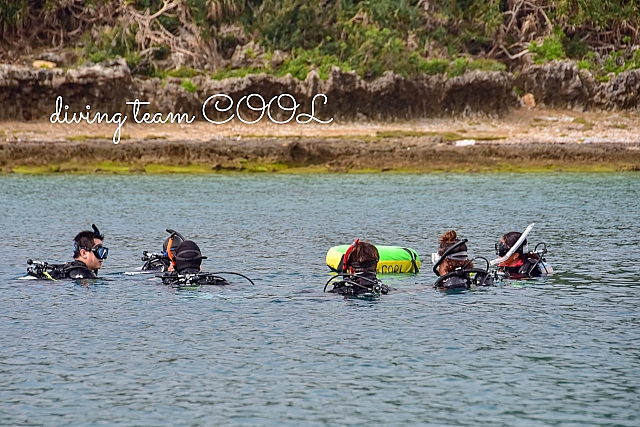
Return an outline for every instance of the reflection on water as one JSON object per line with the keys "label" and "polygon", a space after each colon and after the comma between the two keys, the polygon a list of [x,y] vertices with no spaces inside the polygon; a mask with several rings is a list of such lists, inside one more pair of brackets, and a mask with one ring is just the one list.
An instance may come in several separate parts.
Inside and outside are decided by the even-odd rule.
{"label": "reflection on water", "polygon": [[[640,176],[632,174],[494,175],[320,175],[298,176],[248,175],[179,176],[0,176],[2,247],[0,273],[0,425],[378,425],[637,425],[640,375],[638,271],[640,260]],[[437,249],[437,236],[451,227],[468,240],[473,255],[493,256],[493,244],[505,231],[521,230],[534,221],[530,242],[547,241],[555,277],[457,294],[433,291],[428,255]],[[329,274],[323,260],[329,246],[351,242],[357,236],[379,244],[399,244],[417,249],[424,262],[420,275],[383,277],[396,291],[375,301],[347,300],[321,292]],[[179,291],[161,285],[155,277],[122,275],[140,266],[142,249],[159,253],[168,226],[196,241],[209,258],[202,263],[208,270],[240,271],[255,280],[255,287],[240,279],[236,285]],[[72,236],[95,222],[105,234],[110,253],[98,281],[87,286],[66,282],[20,281],[27,257],[59,263],[70,259]]]}

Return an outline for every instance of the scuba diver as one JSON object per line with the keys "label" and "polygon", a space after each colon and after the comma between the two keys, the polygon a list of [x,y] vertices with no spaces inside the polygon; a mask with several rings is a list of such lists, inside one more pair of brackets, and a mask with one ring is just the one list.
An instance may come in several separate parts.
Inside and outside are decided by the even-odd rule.
{"label": "scuba diver", "polygon": [[163,243],[163,248],[161,253],[148,253],[147,251],[143,251],[143,255],[141,260],[146,262],[141,268],[142,271],[157,272],[172,271],[175,266],[171,258],[175,253],[178,246],[186,240],[183,235],[178,232],[171,229],[165,229],[170,235]]}
{"label": "scuba diver", "polygon": [[379,259],[379,252],[375,246],[367,242],[357,239],[347,250],[344,256],[344,273],[333,276],[325,285],[324,289],[325,293],[328,285],[336,278],[342,277],[341,281],[332,283],[334,287],[327,292],[348,296],[359,296],[374,297],[389,293],[390,288],[377,279],[376,272],[377,266]]}
{"label": "scuba diver", "polygon": [[[432,260],[434,263],[433,271],[438,277],[433,286],[436,288],[446,290],[461,290],[479,286],[493,286],[493,278],[488,270],[489,266],[489,262],[486,258],[480,257],[469,259],[466,245],[467,239],[459,240],[455,231],[451,229],[439,237],[440,247],[438,253],[432,254]],[[473,260],[480,259],[486,261],[487,269],[474,268]]]}
{"label": "scuba diver", "polygon": [[168,255],[174,264],[174,268],[170,271],[165,271],[163,275],[159,276],[164,284],[179,287],[194,287],[204,285],[226,285],[230,284],[226,279],[216,275],[221,274],[231,274],[243,277],[253,284],[252,280],[242,274],[231,272],[205,272],[201,271],[201,263],[203,259],[207,259],[207,257],[202,255],[199,247],[195,242],[188,240],[183,240],[177,247],[174,254],[169,250]]}
{"label": "scuba diver", "polygon": [[94,279],[98,277],[97,274],[108,254],[108,248],[103,246],[104,234],[100,233],[96,225],[92,224],[92,231],[86,230],[77,234],[74,239],[74,261],[63,264],[49,264],[45,262],[34,261],[30,259],[26,262],[31,266],[27,269],[27,273],[31,276],[42,279],[56,280],[69,278],[74,279]]}
{"label": "scuba diver", "polygon": [[552,274],[553,270],[546,262],[544,256],[547,252],[547,248],[544,242],[538,243],[532,252],[529,251],[526,237],[529,233],[535,224],[531,223],[523,233],[515,232],[506,233],[495,245],[495,251],[499,258],[490,262],[497,265],[496,277],[508,279],[525,279],[533,277],[538,277]]}

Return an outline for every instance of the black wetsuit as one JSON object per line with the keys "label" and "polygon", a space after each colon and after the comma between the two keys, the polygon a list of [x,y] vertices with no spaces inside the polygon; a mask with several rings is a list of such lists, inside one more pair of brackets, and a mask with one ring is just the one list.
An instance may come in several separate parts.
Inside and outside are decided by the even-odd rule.
{"label": "black wetsuit", "polygon": [[61,279],[65,279],[69,278],[74,279],[93,279],[97,278],[97,270],[92,270],[88,268],[84,262],[78,260],[74,260],[74,261],[66,263],[51,270],[50,274],[52,278],[56,280]]}
{"label": "black wetsuit", "polygon": [[344,280],[334,283],[334,287],[327,292],[348,296],[358,296],[368,294],[378,295],[383,294],[389,294],[390,288],[377,279],[375,272],[362,272],[347,276]]}

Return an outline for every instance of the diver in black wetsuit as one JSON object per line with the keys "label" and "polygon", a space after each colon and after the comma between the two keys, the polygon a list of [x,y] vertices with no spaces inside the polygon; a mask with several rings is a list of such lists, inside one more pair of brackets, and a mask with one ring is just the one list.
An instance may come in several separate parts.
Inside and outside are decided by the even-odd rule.
{"label": "diver in black wetsuit", "polygon": [[458,290],[469,289],[476,286],[489,286],[493,285],[493,279],[488,270],[489,261],[481,257],[474,258],[474,260],[480,258],[487,262],[487,270],[474,268],[473,261],[469,259],[466,245],[467,239],[459,240],[455,231],[451,230],[439,237],[440,246],[433,269],[434,273],[439,276],[434,285],[435,288],[446,290]]}
{"label": "diver in black wetsuit", "polygon": [[348,277],[346,274],[335,276],[325,285],[325,291],[328,284],[336,277],[342,277],[343,280],[333,283],[333,288],[327,292],[334,293],[346,296],[378,296],[382,294],[389,294],[390,288],[377,279],[376,272],[379,256],[377,248],[373,245],[367,242],[358,239],[349,248],[343,257],[344,271],[348,273]]}
{"label": "diver in black wetsuit", "polygon": [[[539,277],[545,275],[544,267],[540,268],[542,262],[546,260],[542,257],[547,253],[546,244],[542,243],[537,245],[534,252],[529,252],[528,245],[526,238],[525,238],[510,257],[498,264],[498,269],[497,274],[506,279],[524,279],[534,277]],[[508,254],[512,247],[517,244],[523,233],[517,232],[509,232],[504,235],[500,241],[495,244],[496,253],[499,257],[503,257]],[[543,247],[539,252],[538,249],[541,245]]]}
{"label": "diver in black wetsuit", "polygon": [[98,271],[101,267],[103,262],[108,257],[108,248],[103,246],[104,235],[98,229],[95,224],[92,224],[93,231],[86,230],[77,234],[74,239],[74,261],[59,265],[27,261],[34,266],[28,268],[27,273],[32,276],[54,280],[70,278],[73,279],[93,279],[97,278]]}
{"label": "diver in black wetsuit", "polygon": [[175,264],[175,271],[167,271],[161,277],[164,284],[179,287],[191,287],[205,285],[228,285],[229,283],[226,279],[216,274],[233,274],[243,277],[253,284],[253,282],[247,277],[238,273],[227,272],[217,273],[201,272],[201,260],[208,258],[202,255],[200,249],[196,243],[189,240],[184,240],[177,248],[173,257]]}

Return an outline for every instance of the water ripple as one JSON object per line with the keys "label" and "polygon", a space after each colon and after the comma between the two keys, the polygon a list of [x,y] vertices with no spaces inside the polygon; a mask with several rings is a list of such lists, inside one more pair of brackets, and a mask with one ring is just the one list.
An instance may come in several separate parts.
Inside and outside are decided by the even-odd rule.
{"label": "water ripple", "polygon": [[[236,425],[311,426],[362,425],[397,426],[408,425],[637,426],[640,420],[638,401],[640,375],[638,269],[640,255],[639,178],[634,174],[442,175],[179,176],[0,176],[4,262],[0,269],[0,425]],[[404,245],[416,249],[426,262],[437,247],[437,236],[451,227],[470,240],[469,249],[476,255],[492,256],[493,244],[505,231],[521,229],[536,221],[531,240],[547,241],[556,275],[546,280],[502,284],[493,288],[449,295],[431,289],[434,277],[426,263],[418,276],[387,276],[383,279],[396,290],[379,300],[348,300],[321,292],[329,275],[323,259],[329,246],[363,237],[375,243]],[[185,290],[167,288],[151,277],[121,275],[138,266],[141,250],[159,251],[168,226],[197,241],[207,256],[206,269],[243,272],[255,280],[255,287],[240,281],[232,286]],[[23,274],[27,257],[57,262],[69,260],[72,235],[94,222],[101,226],[111,251],[100,280],[90,285],[14,280]]]}

